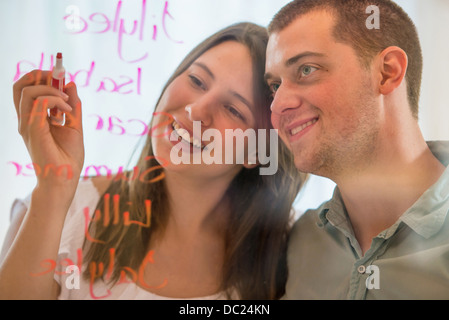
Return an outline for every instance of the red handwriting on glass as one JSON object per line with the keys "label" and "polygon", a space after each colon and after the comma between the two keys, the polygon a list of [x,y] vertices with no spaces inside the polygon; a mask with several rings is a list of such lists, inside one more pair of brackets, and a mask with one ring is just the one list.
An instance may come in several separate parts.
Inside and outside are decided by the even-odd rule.
{"label": "red handwriting on glass", "polygon": [[[73,178],[73,173],[71,165],[67,164],[57,166],[53,164],[46,164],[42,170],[41,166],[35,163],[30,163],[23,165],[17,162],[9,161],[8,164],[14,165],[16,169],[16,176],[21,175],[27,177],[34,177],[32,176],[47,178],[52,171],[58,176],[62,176],[66,172],[66,178],[69,180]],[[26,170],[30,170],[31,173],[27,173]]]}
{"label": "red handwriting on glass", "polygon": [[[42,100],[38,99],[34,100],[33,105],[29,113],[20,114],[19,117],[23,117],[26,121],[28,125],[32,125],[35,121],[39,121],[39,126],[44,127],[48,122],[48,113],[49,107],[48,102],[48,98],[43,98]],[[65,113],[66,118],[66,122],[78,123],[82,121],[80,112],[75,113]],[[79,109],[81,108],[81,102],[79,102],[73,107]],[[39,104],[42,103],[42,105]]]}
{"label": "red handwriting on glass", "polygon": [[[120,214],[120,196],[117,194],[112,196],[112,207],[110,202],[111,196],[107,192],[104,196],[103,211],[96,209],[92,217],[88,206],[83,209],[84,221],[84,235],[87,241],[95,243],[106,244],[105,241],[99,240],[90,235],[89,230],[90,222],[101,223],[102,220],[103,227],[111,224],[116,225],[122,221],[125,227],[134,224],[146,228],[151,227],[151,200],[145,200],[144,203],[146,217],[145,221],[130,220],[129,210]],[[153,255],[155,250],[150,250],[146,255],[139,267],[137,272],[130,267],[124,266],[120,268],[120,274],[118,284],[124,284],[135,283],[144,288],[151,289],[160,289],[167,285],[168,282],[165,278],[160,285],[154,286],[147,284],[144,279],[144,272],[148,263],[154,263]],[[90,294],[93,299],[100,299],[105,298],[111,295],[111,291],[108,288],[106,294],[98,296],[94,293],[94,284],[97,278],[101,278],[104,276],[106,281],[110,279],[114,269],[115,253],[115,248],[109,248],[109,261],[106,275],[105,272],[105,266],[103,262],[98,263],[93,261],[88,266],[90,274],[89,289]],[[75,265],[72,259],[68,258],[56,261],[52,259],[43,260],[40,266],[46,269],[38,273],[31,273],[31,276],[41,276],[53,271],[58,275],[62,275],[66,273],[56,270],[58,263],[64,271],[66,266]],[[83,253],[81,247],[77,251],[77,261],[76,265],[80,271],[83,264]],[[160,176],[155,179],[161,179],[164,178]],[[131,206],[131,202],[126,203]]]}
{"label": "red handwriting on glass", "polygon": [[[90,217],[89,207],[84,208],[83,212],[84,214],[85,222],[84,226],[85,236],[88,241],[98,243],[105,243],[104,241],[93,238],[90,234],[88,230],[91,221],[94,222],[98,222],[103,218],[103,226],[107,226],[112,223],[112,224],[117,225],[120,221],[120,215],[119,211],[120,205],[120,196],[117,194],[113,196],[112,211],[110,213],[110,194],[106,193],[104,196],[104,207],[102,213],[99,209],[95,210],[95,213],[92,220]],[[142,227],[149,228],[151,224],[151,200],[145,200],[144,202],[146,218],[146,221],[144,222],[134,220],[130,220],[129,211],[122,212],[123,220],[123,225],[128,226],[134,224],[138,225]],[[133,204],[129,202],[127,203],[130,207]]]}
{"label": "red handwriting on glass", "polygon": [[[103,226],[107,226],[111,224],[117,225],[120,221],[120,215],[119,211],[120,205],[120,196],[117,194],[113,196],[112,213],[110,210],[111,206],[110,201],[110,194],[106,193],[104,197],[103,213],[100,209],[96,209],[92,219],[91,217],[89,207],[85,207],[83,211],[84,215],[84,231],[86,239],[91,242],[105,244],[106,242],[92,237],[89,232],[89,226],[91,222],[100,223],[103,218]],[[124,283],[136,283],[138,282],[148,288],[151,288],[143,281],[143,274],[145,266],[149,262],[154,263],[153,258],[154,251],[149,251],[147,255],[139,268],[138,274],[128,267],[122,267],[120,274],[120,280],[117,284]],[[146,217],[146,221],[144,222],[129,219],[129,211],[122,212],[123,220],[123,224],[127,226],[135,224],[145,228],[149,228],[151,224],[151,200],[145,200],[144,202]],[[90,262],[89,266],[90,276],[90,293],[93,298],[105,298],[111,294],[110,289],[105,296],[96,297],[93,291],[93,284],[97,278],[102,277],[104,273],[104,267],[103,263]],[[115,251],[110,249],[110,259],[107,277],[112,273],[115,255]],[[162,284],[156,287],[161,287],[166,285],[166,279]],[[131,281],[127,281],[127,274],[131,277]],[[126,204],[130,205],[133,204],[129,202]]]}
{"label": "red handwriting on glass", "polygon": [[[121,268],[120,273],[120,279],[116,284],[124,284],[135,283],[147,289],[160,289],[166,286],[168,282],[166,278],[162,281],[162,283],[153,287],[145,282],[144,277],[145,268],[148,263],[154,264],[153,254],[154,256],[154,250],[150,250],[145,257],[140,266],[137,273],[131,268],[125,266]],[[90,294],[93,299],[100,299],[105,298],[111,295],[111,292],[108,288],[106,294],[102,296],[96,296],[93,290],[93,285],[96,279],[103,276],[104,272],[104,266],[101,262],[97,265],[96,261],[89,264],[90,277],[89,286],[90,290]],[[112,273],[115,253],[115,249],[112,248],[109,250],[110,254],[108,273],[105,275],[109,277]],[[126,279],[130,277],[131,281]]]}
{"label": "red handwriting on glass", "polygon": [[[42,170],[41,166],[35,163],[22,164],[15,161],[10,161],[6,164],[11,164],[16,168],[15,176],[19,176],[30,177],[34,176],[41,177],[46,177],[53,171],[56,175],[61,176],[65,171],[67,179],[73,179],[73,173],[72,168],[69,164],[56,166],[53,164],[46,164]],[[156,159],[160,165],[153,166],[140,173],[139,167],[134,166],[132,170],[132,175],[128,178],[124,173],[124,167],[120,166],[115,174],[114,181],[123,180],[128,181],[132,181],[137,179],[141,182],[146,183],[153,183],[163,179],[165,175],[163,171],[157,176],[153,178],[148,178],[149,174],[154,171],[166,167],[169,161],[159,156],[146,156],[145,161]],[[141,134],[149,134],[154,138],[159,138],[168,135],[170,131],[164,130],[158,132],[155,130],[166,127],[173,122],[174,118],[171,114],[164,112],[154,112],[153,117],[167,117],[167,119],[163,119],[157,124],[150,128],[146,126]],[[84,179],[88,179],[90,170],[95,170],[97,176],[102,175],[101,171],[104,169],[107,178],[112,178],[112,169],[105,165],[87,165],[84,171]],[[47,113],[43,111],[38,112],[32,111],[29,120],[32,121],[35,117],[39,117],[43,122],[47,117]],[[103,119],[98,115],[97,131],[103,129]],[[108,131],[112,131],[115,127],[112,123],[112,117],[110,119]],[[120,126],[120,129],[124,132],[124,128]],[[141,120],[140,124],[145,124]],[[134,121],[137,119],[131,119]]]}
{"label": "red handwriting on glass", "polygon": [[[66,81],[68,82],[72,81],[79,87],[94,87],[96,93],[102,92],[124,94],[134,94],[141,95],[142,70],[139,66],[132,76],[122,74],[115,78],[109,76],[97,77],[94,73],[96,65],[96,61],[92,61],[87,69],[71,70],[66,71],[67,76]],[[15,82],[22,76],[35,69],[44,70],[52,70],[54,63],[54,55],[50,54],[49,56],[42,52],[39,59],[35,62],[27,60],[20,60],[16,65],[16,72],[13,79]]]}
{"label": "red handwriting on glass", "polygon": [[[153,254],[154,256],[154,250],[150,250],[146,255],[136,272],[132,268],[125,266],[121,267],[119,280],[116,285],[121,284],[135,283],[144,288],[149,289],[160,289],[166,286],[168,282],[167,279],[163,279],[162,283],[154,286],[147,284],[144,279],[144,272],[148,263],[154,264]],[[93,299],[100,299],[105,298],[111,295],[111,291],[108,289],[105,295],[97,296],[94,292],[93,287],[96,279],[102,277],[105,271],[105,266],[103,262],[97,263],[92,261],[89,265],[90,276],[89,289],[90,294]],[[65,271],[56,271],[58,264],[65,270],[65,267],[76,264],[69,257],[58,261],[51,259],[42,260],[41,265],[45,270],[38,273],[31,273],[31,276],[41,276],[53,271],[58,275],[63,275],[67,273]],[[107,267],[107,271],[104,278],[106,281],[110,280],[114,269],[115,253],[115,248],[109,248],[109,261]],[[80,247],[77,251],[77,258],[76,265],[80,271],[83,263],[83,252]],[[132,280],[128,280],[129,277]]]}
{"label": "red handwriting on glass", "polygon": [[150,132],[147,123],[139,119],[131,119],[123,120],[117,116],[109,116],[105,119],[101,116],[97,114],[91,114],[87,117],[96,117],[96,121],[97,119],[95,130],[97,131],[106,130],[110,133],[116,135],[142,136],[146,135]]}
{"label": "red handwriting on glass", "polygon": [[[143,121],[139,119],[133,119],[123,120],[116,116],[109,116],[105,118],[97,114],[91,114],[87,117],[96,117],[96,121],[97,119],[95,130],[99,131],[106,130],[110,133],[115,135],[119,135],[142,136],[149,134],[154,138],[159,138],[168,135],[169,131],[166,130],[161,133],[156,133],[155,131],[160,128],[170,125],[174,120],[173,116],[167,113],[163,112],[154,112],[153,116],[167,117],[167,119],[156,125],[151,128]],[[140,128],[140,131],[135,131],[134,132],[135,128]],[[106,121],[107,125],[104,125]]]}
{"label": "red handwriting on glass", "polygon": [[[93,169],[97,176],[103,176],[114,181],[124,180],[125,181],[133,181],[137,179],[143,183],[154,183],[161,180],[165,177],[165,173],[163,171],[156,176],[151,178],[149,176],[153,171],[161,169],[167,166],[168,162],[167,160],[160,157],[152,156],[146,156],[145,161],[156,159],[159,163],[159,165],[152,166],[141,172],[138,166],[134,166],[131,174],[129,177],[124,174],[124,167],[121,165],[113,176],[112,169],[106,165],[91,165],[85,166],[83,180],[86,180],[90,178],[89,174]],[[34,176],[46,178],[51,172],[56,173],[57,176],[61,176],[66,173],[66,179],[73,179],[73,174],[72,168],[69,164],[65,165],[56,166],[53,164],[46,164],[42,170],[41,166],[35,163],[29,163],[24,165],[18,162],[10,161],[6,164],[12,164],[15,168],[15,176],[34,177]]]}
{"label": "red handwriting on glass", "polygon": [[[62,270],[65,270],[65,266],[66,267],[70,265],[75,265],[73,261],[69,258],[65,258],[67,259],[58,260],[58,262],[52,259],[48,259],[41,261],[41,265],[45,270],[41,272],[37,273],[31,273],[31,276],[41,276],[55,270],[55,274],[60,275],[62,275],[66,273],[64,271],[56,271],[58,263],[62,268]],[[80,271],[83,261],[83,257],[82,250],[81,248],[77,250],[77,262],[76,264]]]}
{"label": "red handwriting on glass", "polygon": [[[117,33],[117,52],[120,59],[126,62],[134,63],[148,58],[148,52],[139,54],[132,58],[125,58],[123,52],[124,44],[124,35],[133,36],[138,37],[139,41],[143,41],[145,37],[145,27],[147,12],[147,1],[143,0],[140,9],[140,19],[135,19],[130,23],[126,19],[121,17],[122,2],[121,0],[116,3],[115,15],[113,19],[111,19],[105,14],[101,12],[95,12],[90,14],[88,18],[84,18],[78,15],[78,11],[63,17],[64,20],[71,20],[76,19],[80,24],[79,30],[75,31],[68,31],[72,34],[90,33],[99,34],[104,34],[108,32]],[[173,17],[168,11],[169,1],[165,1],[164,8],[160,17],[160,23],[162,27],[164,35],[170,40],[176,43],[182,43],[182,41],[175,40],[169,34],[167,26],[168,22],[167,17],[174,21]],[[158,23],[152,25],[151,30],[151,34],[152,40],[157,40],[158,34]],[[132,25],[131,30],[126,30],[131,23]],[[156,15],[152,13],[152,17],[156,17]]]}

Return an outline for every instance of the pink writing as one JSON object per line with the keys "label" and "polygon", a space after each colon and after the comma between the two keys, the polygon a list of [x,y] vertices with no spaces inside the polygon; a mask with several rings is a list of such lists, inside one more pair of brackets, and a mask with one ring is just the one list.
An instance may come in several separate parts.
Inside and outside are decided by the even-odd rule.
{"label": "pink writing", "polygon": [[[130,94],[134,93],[141,96],[142,69],[138,67],[132,76],[126,75],[120,75],[116,78],[108,77],[109,76],[101,77],[100,79],[93,77],[96,65],[96,61],[92,61],[87,69],[71,70],[73,71],[67,70],[66,77],[66,83],[71,81],[75,82],[78,87],[91,87],[93,86],[96,92],[102,92],[124,94]],[[20,60],[16,65],[16,72],[13,80],[16,81],[25,74],[35,69],[44,70],[42,69],[52,70],[54,62],[54,55],[52,54],[47,58],[49,63],[45,65],[46,55],[42,52],[39,59],[36,63],[28,60]],[[95,83],[91,80],[94,78],[96,79]]]}
{"label": "pink writing", "polygon": [[[98,34],[103,34],[109,32],[117,33],[117,52],[120,59],[126,62],[133,63],[145,60],[148,56],[148,52],[139,53],[128,59],[123,52],[125,36],[133,36],[138,37],[139,41],[143,41],[145,37],[145,24],[147,16],[147,1],[143,0],[140,9],[140,17],[131,22],[121,17],[122,0],[116,3],[115,15],[111,20],[105,13],[97,12],[91,13],[87,19],[80,16],[75,12],[70,15],[63,16],[64,20],[71,20],[75,19],[80,22],[80,30],[74,31],[70,31],[71,34],[79,34],[87,32]],[[164,35],[170,40],[176,43],[183,43],[182,41],[176,40],[169,34],[167,26],[169,20],[175,20],[169,12],[169,1],[165,1],[164,8],[161,15],[161,24]],[[152,25],[151,30],[151,36],[152,40],[157,40],[158,32],[158,23]],[[152,17],[156,17],[153,13]]]}

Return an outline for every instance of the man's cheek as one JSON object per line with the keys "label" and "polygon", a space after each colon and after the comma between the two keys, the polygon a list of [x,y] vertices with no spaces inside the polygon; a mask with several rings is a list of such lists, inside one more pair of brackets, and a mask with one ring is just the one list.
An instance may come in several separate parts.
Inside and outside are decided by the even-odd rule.
{"label": "man's cheek", "polygon": [[280,130],[280,117],[274,113],[272,113],[271,116],[271,122],[273,126],[273,128],[278,130],[278,135],[280,138],[290,150],[289,136],[288,138],[283,130]]}
{"label": "man's cheek", "polygon": [[279,129],[279,116],[278,116],[274,113],[272,111],[271,118],[271,122],[274,128],[275,129]]}

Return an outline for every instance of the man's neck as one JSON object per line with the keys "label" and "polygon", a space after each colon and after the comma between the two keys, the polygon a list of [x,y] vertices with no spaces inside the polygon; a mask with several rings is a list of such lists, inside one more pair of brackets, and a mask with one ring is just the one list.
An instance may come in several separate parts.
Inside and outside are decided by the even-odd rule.
{"label": "man's neck", "polygon": [[390,147],[379,151],[376,161],[372,161],[369,166],[353,174],[346,174],[336,181],[339,188],[357,239],[363,254],[369,249],[373,238],[396,222],[402,214],[416,202],[424,192],[436,182],[442,174],[445,168],[433,155],[423,139],[422,142],[403,148],[399,147],[395,148]]}

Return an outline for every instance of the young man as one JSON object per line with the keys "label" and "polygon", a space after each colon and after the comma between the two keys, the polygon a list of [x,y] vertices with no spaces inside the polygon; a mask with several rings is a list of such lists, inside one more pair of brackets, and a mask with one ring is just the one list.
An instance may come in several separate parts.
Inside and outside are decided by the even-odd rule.
{"label": "young man", "polygon": [[296,0],[286,5],[274,18],[269,27],[270,35],[267,52],[266,79],[273,92],[272,121],[280,136],[292,150],[298,170],[330,178],[337,184],[333,198],[316,210],[305,213],[295,225],[292,231],[288,252],[289,274],[285,299],[449,299],[449,168],[449,146],[444,142],[426,143],[418,125],[418,106],[422,67],[422,56],[416,29],[409,17],[399,6],[388,0]]}

